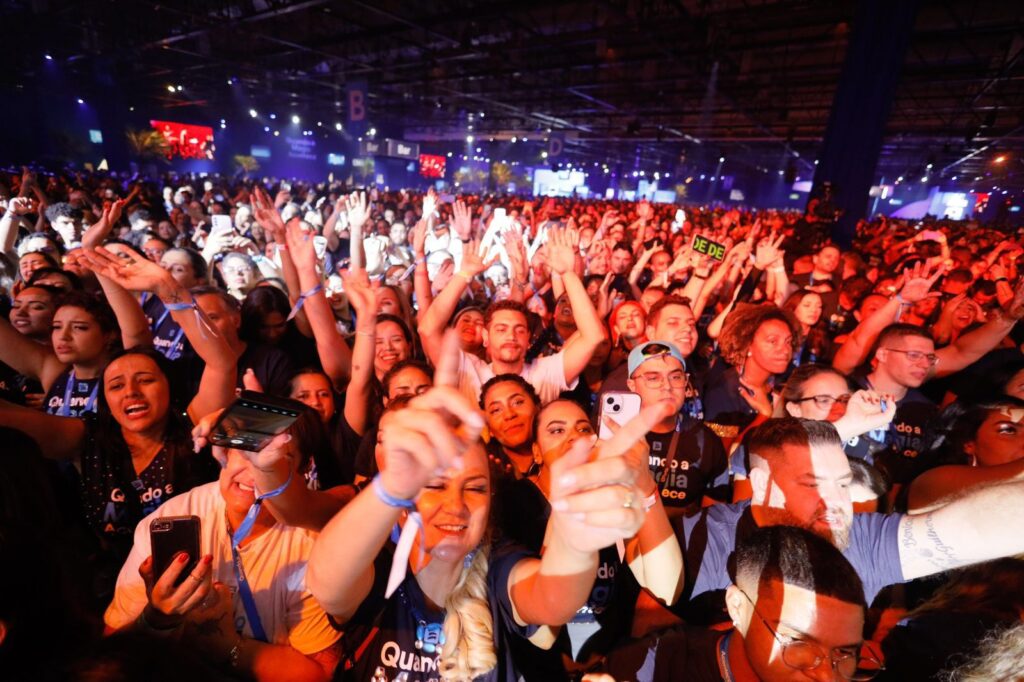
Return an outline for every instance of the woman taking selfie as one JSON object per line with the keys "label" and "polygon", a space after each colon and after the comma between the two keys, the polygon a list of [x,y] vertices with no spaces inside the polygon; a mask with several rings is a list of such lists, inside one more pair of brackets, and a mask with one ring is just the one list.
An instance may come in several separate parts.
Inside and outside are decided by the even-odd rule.
{"label": "woman taking selfie", "polygon": [[[580,441],[553,468],[555,483],[551,490],[552,526],[542,560],[505,545],[492,544],[489,529],[492,483],[488,461],[479,438],[485,420],[455,388],[457,339],[450,333],[444,343],[436,388],[412,400],[408,408],[384,416],[384,461],[381,473],[324,528],[313,549],[307,569],[307,585],[322,606],[344,628],[343,649],[349,657],[338,669],[337,680],[420,680],[519,679],[510,655],[510,639],[528,637],[538,625],[559,625],[568,621],[589,596],[598,566],[598,549],[634,535],[643,522],[642,498],[623,453],[657,420],[644,413],[604,446],[600,459],[587,463],[591,444]],[[396,522],[404,526],[396,547],[387,541]]]}

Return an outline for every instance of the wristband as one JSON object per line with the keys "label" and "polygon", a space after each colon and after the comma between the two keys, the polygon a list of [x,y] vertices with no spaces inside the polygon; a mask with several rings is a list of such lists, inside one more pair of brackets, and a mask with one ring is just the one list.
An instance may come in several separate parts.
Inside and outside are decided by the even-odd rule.
{"label": "wristband", "polygon": [[164,303],[164,307],[169,311],[174,312],[179,312],[191,309],[194,307],[194,302],[189,302],[187,303]]}
{"label": "wristband", "polygon": [[469,274],[464,271],[460,270],[454,275],[456,276],[465,279],[467,283],[472,282],[473,276]]}
{"label": "wristband", "polygon": [[408,499],[398,498],[391,495],[385,490],[381,479],[381,475],[377,474],[373,479],[371,485],[375,493],[379,500],[389,507],[401,509],[409,511],[416,511],[415,503],[413,499]]}
{"label": "wristband", "polygon": [[286,319],[287,320],[292,320],[299,312],[307,299],[315,295],[323,290],[323,284],[320,283],[310,289],[300,294],[295,304]]}

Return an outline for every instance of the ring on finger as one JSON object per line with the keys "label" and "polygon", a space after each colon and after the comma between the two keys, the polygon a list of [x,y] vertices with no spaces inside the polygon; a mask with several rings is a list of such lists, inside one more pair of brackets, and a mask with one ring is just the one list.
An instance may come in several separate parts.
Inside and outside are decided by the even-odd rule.
{"label": "ring on finger", "polygon": [[189,573],[189,577],[191,578],[197,582],[202,582],[203,578],[202,577],[198,577],[194,574]]}
{"label": "ring on finger", "polygon": [[622,505],[626,509],[633,509],[635,502],[635,497],[633,491],[628,491],[626,498]]}

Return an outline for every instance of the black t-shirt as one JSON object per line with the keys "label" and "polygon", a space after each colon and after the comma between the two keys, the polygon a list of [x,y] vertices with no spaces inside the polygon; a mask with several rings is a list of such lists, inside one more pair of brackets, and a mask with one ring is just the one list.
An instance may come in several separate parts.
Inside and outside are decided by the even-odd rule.
{"label": "black t-shirt", "polygon": [[[374,582],[369,593],[352,617],[338,628],[342,630],[342,649],[346,657],[336,668],[334,679],[345,682],[437,682],[442,678],[438,669],[440,644],[437,640],[437,625],[443,625],[444,613],[427,608],[425,597],[410,572],[389,599],[384,596],[395,546],[389,542],[374,560]],[[530,556],[525,550],[509,545],[493,546],[489,561],[487,583],[493,626],[493,635],[497,664],[495,669],[476,679],[488,682],[511,682],[518,679],[509,646],[511,639],[529,637],[536,628],[519,626],[515,621],[508,593],[508,581],[511,570],[519,561]],[[424,646],[418,650],[415,646],[418,629]],[[427,646],[436,647],[436,651],[428,651]]]}
{"label": "black t-shirt", "polygon": [[174,361],[178,360],[191,361],[196,355],[183,330],[175,321],[159,298],[151,295],[145,298],[142,307],[153,335],[153,347],[168,359]]}
{"label": "black t-shirt", "polygon": [[654,633],[623,645],[608,655],[603,670],[616,680],[644,682],[722,682],[718,660],[719,643],[725,633],[682,625]]}
{"label": "black t-shirt", "polygon": [[714,430],[724,438],[734,438],[759,416],[757,410],[750,405],[741,393],[742,388],[740,383],[738,369],[718,358],[706,375],[703,390],[704,422],[715,425]]}
{"label": "black t-shirt", "polygon": [[73,369],[69,368],[59,375],[50,388],[44,400],[44,406],[47,413],[54,415],[72,417],[81,417],[88,413],[95,414],[98,400],[100,378],[86,379],[78,379],[73,376]]}
{"label": "black t-shirt", "polygon": [[[667,507],[698,509],[704,494],[711,493],[716,484],[724,488],[728,485],[727,473],[728,463],[723,444],[716,434],[701,422],[690,418],[682,417],[677,420],[677,428],[673,431],[662,433],[649,432],[646,437],[649,447],[649,467],[658,486],[662,502]],[[671,452],[674,443],[675,453]]]}
{"label": "black t-shirt", "polygon": [[[873,465],[886,475],[893,484],[906,485],[923,472],[937,465],[938,460],[927,452],[937,429],[942,427],[939,420],[940,409],[917,389],[910,389],[904,397],[897,402],[896,416],[886,430],[865,434],[884,445],[873,454]],[[855,378],[855,382],[863,388],[871,388],[867,377]]]}

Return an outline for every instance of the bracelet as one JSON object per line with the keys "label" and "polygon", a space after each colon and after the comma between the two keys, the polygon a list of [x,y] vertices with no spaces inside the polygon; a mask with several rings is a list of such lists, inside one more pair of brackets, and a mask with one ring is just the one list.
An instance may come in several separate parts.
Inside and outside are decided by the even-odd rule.
{"label": "bracelet", "polygon": [[381,475],[377,474],[373,479],[371,484],[374,491],[379,500],[389,507],[413,511],[416,509],[414,500],[398,498],[391,495],[385,490],[381,479]]}
{"label": "bracelet", "polygon": [[359,330],[357,329],[355,332],[356,335],[362,335],[370,337],[374,337],[375,336],[375,332],[371,332]]}
{"label": "bracelet", "polygon": [[238,635],[238,640],[232,647],[229,652],[229,662],[232,669],[237,669],[239,664],[244,638],[240,635]]}
{"label": "bracelet", "polygon": [[454,275],[465,279],[467,283],[472,282],[473,276],[469,274],[464,271],[460,270]]}
{"label": "bracelet", "polygon": [[643,508],[645,512],[649,512],[657,503],[658,499],[658,492],[657,487],[654,492],[643,500]]}
{"label": "bracelet", "polygon": [[192,309],[195,305],[194,301],[190,302],[184,303],[164,303],[165,309],[172,312],[179,312]]}
{"label": "bracelet", "polygon": [[287,320],[293,319],[301,309],[307,299],[315,295],[323,290],[323,284],[320,283],[310,289],[300,294],[295,304],[286,319]]}

